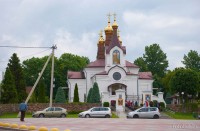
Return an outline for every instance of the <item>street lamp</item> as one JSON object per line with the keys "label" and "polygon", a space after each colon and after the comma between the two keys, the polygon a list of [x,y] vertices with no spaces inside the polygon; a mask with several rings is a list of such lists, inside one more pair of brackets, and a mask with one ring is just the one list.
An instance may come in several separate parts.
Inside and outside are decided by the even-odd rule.
{"label": "street lamp", "polygon": [[184,105],[183,107],[184,102],[183,98],[184,92],[181,92],[182,96],[182,113],[184,110]]}
{"label": "street lamp", "polygon": [[185,92],[180,93],[182,94],[182,103],[184,103],[183,97],[184,93]]}

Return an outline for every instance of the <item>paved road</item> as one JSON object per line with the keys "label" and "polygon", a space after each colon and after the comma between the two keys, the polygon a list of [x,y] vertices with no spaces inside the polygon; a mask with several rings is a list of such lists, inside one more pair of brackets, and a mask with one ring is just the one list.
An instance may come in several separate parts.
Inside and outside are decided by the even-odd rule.
{"label": "paved road", "polygon": [[13,118],[14,119],[0,119],[0,122],[4,122],[3,123],[7,122],[12,124],[17,123],[15,124],[21,125],[23,124],[28,126],[33,125],[37,127],[38,128],[42,126],[48,127],[49,131],[53,128],[57,128],[61,131],[64,131],[65,129],[69,129],[72,131],[129,131],[134,130],[147,131],[189,131],[187,130],[194,131],[199,131],[200,129],[200,120],[184,120],[164,119],[136,119],[116,118],[87,118],[36,118],[27,118],[26,117],[25,122],[21,122],[17,119]]}

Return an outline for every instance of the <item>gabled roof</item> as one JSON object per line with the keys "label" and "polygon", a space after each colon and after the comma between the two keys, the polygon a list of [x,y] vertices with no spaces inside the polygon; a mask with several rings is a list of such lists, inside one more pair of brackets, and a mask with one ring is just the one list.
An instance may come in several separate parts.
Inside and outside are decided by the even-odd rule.
{"label": "gabled roof", "polygon": [[71,79],[85,79],[85,77],[84,72],[78,72],[68,71],[68,78]]}
{"label": "gabled roof", "polygon": [[149,80],[153,79],[152,74],[151,72],[139,72],[138,75],[139,75],[139,79],[149,79]]}
{"label": "gabled roof", "polygon": [[126,60],[125,63],[126,61],[126,67],[130,67],[139,68],[138,66]]}
{"label": "gabled roof", "polygon": [[97,60],[88,64],[86,68],[90,68],[101,67],[105,67],[105,59],[97,59]]}

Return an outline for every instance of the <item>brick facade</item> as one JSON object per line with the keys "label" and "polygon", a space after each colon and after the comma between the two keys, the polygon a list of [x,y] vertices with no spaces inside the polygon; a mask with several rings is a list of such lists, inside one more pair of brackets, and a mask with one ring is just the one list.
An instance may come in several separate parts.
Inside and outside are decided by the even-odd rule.
{"label": "brick facade", "polygon": [[[100,104],[82,103],[69,103],[65,104],[53,104],[53,106],[58,107],[62,107],[66,109],[67,109],[68,113],[70,111],[82,111],[87,110],[92,107],[98,106],[102,106]],[[7,113],[18,112],[19,104],[0,104],[0,115],[4,113]],[[49,107],[49,103],[32,103],[28,104],[28,112],[32,112],[42,110],[48,107]]]}

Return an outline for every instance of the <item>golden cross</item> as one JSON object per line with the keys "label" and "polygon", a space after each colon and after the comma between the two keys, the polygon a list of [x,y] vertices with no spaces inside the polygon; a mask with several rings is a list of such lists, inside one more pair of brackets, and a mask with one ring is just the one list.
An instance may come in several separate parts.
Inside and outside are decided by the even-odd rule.
{"label": "golden cross", "polygon": [[108,16],[108,22],[110,22],[110,20],[111,14],[109,12],[107,16]]}
{"label": "golden cross", "polygon": [[104,31],[100,30],[99,35],[99,37],[102,37],[102,32]]}
{"label": "golden cross", "polygon": [[116,21],[116,13],[113,14],[114,18],[114,21]]}

